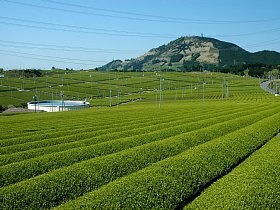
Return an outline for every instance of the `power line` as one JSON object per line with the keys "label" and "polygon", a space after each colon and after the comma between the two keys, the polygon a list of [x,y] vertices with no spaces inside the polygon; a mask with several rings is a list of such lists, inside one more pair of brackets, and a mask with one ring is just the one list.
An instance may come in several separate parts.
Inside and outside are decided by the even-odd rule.
{"label": "power line", "polygon": [[154,33],[136,32],[131,31],[117,30],[105,29],[88,27],[78,26],[61,24],[45,22],[30,20],[15,18],[10,17],[0,16],[1,19],[5,19],[20,22],[25,22],[35,24],[44,25],[48,25],[57,27],[61,27],[72,28],[82,30],[96,31],[109,32],[120,34],[136,35],[151,36],[165,36],[172,37],[177,36],[179,35],[171,34],[158,34]]}
{"label": "power line", "polygon": [[89,34],[103,35],[114,36],[134,37],[147,38],[176,38],[174,37],[169,37],[157,36],[159,37],[151,36],[135,35],[120,34],[104,33],[100,32],[82,31],[68,29],[54,28],[39,26],[34,26],[25,24],[13,23],[0,21],[0,24],[3,24],[11,26],[18,26],[27,28],[31,28],[47,30],[55,31],[70,32],[74,33]]}
{"label": "power line", "polygon": [[256,47],[266,45],[271,45],[272,44],[279,43],[280,39],[278,38],[276,39],[268,40],[261,42],[250,44],[243,46],[246,47]]}
{"label": "power line", "polygon": [[[96,53],[109,53],[128,54],[137,52],[135,51],[124,51],[118,50],[112,51],[114,50],[100,49],[86,49],[72,48],[65,46],[64,47],[66,48],[60,47],[53,47],[43,46],[31,44],[30,45],[23,44],[19,42],[15,42],[15,43],[19,43],[20,45],[8,41],[8,43],[13,43],[11,44],[6,44],[5,41],[1,40],[0,39],[0,45],[0,46],[18,48],[22,48],[27,49],[25,48],[32,49],[45,50],[58,51],[77,52]],[[3,43],[1,43],[1,42],[5,42]],[[143,52],[142,50],[141,52]]]}
{"label": "power line", "polygon": [[[87,12],[83,11],[83,12],[73,10],[57,8],[45,6],[42,6],[31,4],[19,2],[7,0],[0,0],[0,1],[4,1],[8,3],[18,4],[19,5],[31,7],[43,9],[46,9],[56,11],[60,11],[70,13],[85,15],[97,16],[113,18],[115,19],[116,18],[128,20],[146,21],[153,22],[172,23],[179,23],[183,24],[190,23],[197,23],[194,21],[183,22],[181,21],[163,20],[157,20],[142,18],[129,17],[113,15],[104,14],[92,13]],[[199,22],[196,24],[206,24],[204,23],[199,23]],[[210,22],[209,24],[211,24]]]}
{"label": "power line", "polygon": [[30,46],[20,45],[8,44],[4,44],[0,43],[0,46],[7,47],[19,48],[23,48],[43,50],[59,51],[76,52],[85,52],[89,53],[96,52],[101,53],[99,52],[108,53],[118,53],[116,52],[105,51],[95,50],[86,50],[72,49],[58,48],[42,47]]}
{"label": "power line", "polygon": [[9,56],[21,58],[25,58],[37,60],[49,61],[54,62],[64,63],[73,64],[82,65],[93,66],[97,64],[94,64],[80,63],[76,62],[64,61],[52,59],[40,58],[28,56],[21,55],[17,55],[5,53],[0,52],[0,54]]}
{"label": "power line", "polygon": [[[117,14],[126,15],[130,16],[122,16],[107,14],[92,13],[90,12],[72,10],[68,9],[64,9],[46,6],[32,4],[9,0],[0,0],[5,2],[25,6],[38,8],[64,12],[73,13],[84,15],[89,15],[105,17],[113,18],[117,18],[129,20],[147,21],[154,22],[170,23],[189,24],[233,24],[252,23],[267,22],[276,21],[280,19],[280,18],[263,19],[255,20],[241,20],[237,21],[231,20],[209,20],[197,19],[177,18],[164,16],[150,15],[145,14],[128,12],[113,10],[106,9],[93,7],[81,5],[68,3],[64,3],[56,1],[46,0],[41,0],[43,1],[59,5],[66,6],[76,7],[84,9],[89,9],[94,11],[96,10],[104,12],[108,12]],[[137,17],[130,17],[132,16],[139,16]],[[147,19],[149,18],[155,18],[153,19]]]}
{"label": "power line", "polygon": [[257,20],[238,20],[240,21],[232,20],[212,20],[206,19],[208,20],[203,19],[199,19],[183,18],[154,15],[140,13],[128,12],[115,10],[100,8],[88,6],[89,5],[86,6],[78,4],[76,4],[61,2],[53,0],[40,0],[42,1],[51,3],[64,6],[68,6],[80,8],[84,9],[97,10],[105,12],[108,12],[120,14],[131,15],[147,17],[154,18],[166,19],[170,21],[170,20],[177,21],[186,21],[203,22],[217,24],[224,24],[243,23],[247,23],[266,22],[275,21],[280,19],[280,18],[261,19]]}
{"label": "power line", "polygon": [[5,40],[0,40],[0,42],[14,43],[19,44],[23,44],[37,46],[55,47],[62,48],[66,48],[78,50],[78,49],[87,50],[98,50],[107,51],[124,52],[122,51],[129,52],[135,52],[144,51],[142,50],[123,50],[108,48],[94,48],[78,46],[70,46],[62,45],[46,44],[42,44],[26,42],[15,41]]}
{"label": "power line", "polygon": [[103,63],[108,61],[95,61],[91,60],[79,59],[67,58],[63,57],[51,56],[40,55],[29,53],[25,53],[14,51],[12,51],[0,50],[2,52],[14,53],[26,55],[35,56],[50,58],[58,59],[67,60],[72,60],[70,61],[74,60],[79,61],[92,62]]}
{"label": "power line", "polygon": [[[121,31],[103,29],[92,28],[76,26],[66,25],[60,24],[50,23],[21,19],[6,17],[0,16],[0,19],[6,19],[14,21],[31,23],[34,24],[49,25],[57,27],[65,27],[63,28],[53,28],[44,26],[40,26],[30,25],[20,23],[8,22],[0,21],[0,24],[12,25],[17,26],[33,28],[39,29],[50,30],[58,31],[71,32],[77,33],[92,34],[104,35],[117,36],[133,37],[154,38],[174,38],[180,36],[180,35],[157,34],[149,33],[123,31]],[[104,32],[93,31],[95,30],[104,31]],[[63,29],[65,28],[75,28],[73,29]],[[74,30],[76,29],[84,29],[82,30]],[[108,33],[111,32],[113,33]]]}
{"label": "power line", "polygon": [[[98,61],[88,60],[76,59],[59,57],[51,56],[40,55],[28,53],[25,53],[13,51],[0,50],[0,54],[14,57],[27,58],[31,59],[40,60],[52,61],[62,63],[69,63],[71,64],[86,65],[90,66],[97,65],[92,63],[108,63],[108,61]],[[92,62],[90,63],[84,63],[83,61],[88,62]],[[74,61],[78,61],[79,62],[76,62]]]}
{"label": "power line", "polygon": [[280,30],[280,28],[274,28],[272,29],[265,30],[254,32],[246,33],[242,34],[238,34],[224,35],[216,35],[218,34],[214,35],[215,34],[211,35],[207,35],[210,37],[234,37],[247,36],[256,35],[270,33],[279,32]]}

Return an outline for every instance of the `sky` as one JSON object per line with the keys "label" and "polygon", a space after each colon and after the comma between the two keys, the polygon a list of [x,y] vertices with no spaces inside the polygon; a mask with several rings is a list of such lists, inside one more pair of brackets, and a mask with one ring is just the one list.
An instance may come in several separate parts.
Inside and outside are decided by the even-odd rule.
{"label": "sky", "polygon": [[210,37],[236,44],[248,51],[253,52],[264,50],[272,50],[280,52],[280,0],[162,0],[0,0],[0,68],[9,69],[25,69],[29,68],[42,69],[58,68],[89,69],[101,66],[115,59],[123,60],[138,57],[151,49],[168,43],[182,36],[199,36]]}

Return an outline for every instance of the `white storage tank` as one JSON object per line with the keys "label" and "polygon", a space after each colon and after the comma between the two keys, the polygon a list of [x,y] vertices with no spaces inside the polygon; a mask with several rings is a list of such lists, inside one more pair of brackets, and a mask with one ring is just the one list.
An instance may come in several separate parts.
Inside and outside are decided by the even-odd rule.
{"label": "white storage tank", "polygon": [[73,101],[67,100],[63,101],[59,100],[44,100],[42,101],[34,101],[27,103],[29,111],[30,110],[38,111],[55,112],[66,111],[83,109],[85,108],[89,108],[89,102],[81,101]]}

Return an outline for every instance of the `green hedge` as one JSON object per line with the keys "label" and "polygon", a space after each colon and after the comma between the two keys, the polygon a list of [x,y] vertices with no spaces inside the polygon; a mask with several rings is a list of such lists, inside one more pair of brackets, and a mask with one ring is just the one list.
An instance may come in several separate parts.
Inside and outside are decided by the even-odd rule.
{"label": "green hedge", "polygon": [[[235,113],[237,110],[232,110],[227,112],[223,112],[224,115],[220,116],[222,113],[217,113],[213,114],[211,119],[211,114],[208,114],[209,119],[199,121],[175,126],[173,126],[179,123],[177,121],[167,124],[166,128],[160,128],[161,124],[156,130],[154,125],[147,128],[141,128],[141,134],[135,136],[124,138],[123,139],[124,133],[120,133],[119,136],[108,134],[109,138],[100,138],[104,141],[98,144],[94,144],[90,146],[74,148],[63,152],[59,152],[52,154],[39,156],[38,158],[33,158],[29,160],[21,161],[22,157],[21,152],[17,157],[19,162],[17,162],[0,167],[1,177],[0,175],[2,185],[1,186],[15,183],[31,177],[34,177],[52,170],[96,157],[113,153],[152,142],[176,136],[177,135],[198,129],[229,120],[236,117],[250,114],[254,112],[263,110],[264,108],[260,109],[257,109]],[[10,156],[2,155],[3,162],[8,161]],[[85,145],[84,140],[75,142],[75,145]],[[200,116],[196,119],[202,119],[206,116]],[[131,130],[126,132],[133,134],[133,130]],[[66,148],[69,144],[65,144]],[[95,140],[99,139],[98,136]],[[45,148],[48,152],[48,148]],[[195,121],[196,118],[192,119]],[[65,145],[63,144],[59,146]]]}
{"label": "green hedge", "polygon": [[[13,207],[17,209],[34,209],[49,208],[69,200],[74,199],[84,194],[110,182],[120,177],[130,174],[148,166],[153,163],[178,154],[194,146],[201,144],[210,140],[234,131],[268,116],[277,111],[276,109],[260,113],[242,117],[225,122],[223,122],[190,132],[163,140],[154,142],[116,153],[92,159],[50,172],[34,178],[1,188],[0,193],[3,208],[8,208]],[[253,126],[254,129],[258,131],[258,126]],[[231,152],[231,146],[226,149]],[[178,166],[175,164],[174,170]],[[182,171],[178,168],[178,172]],[[261,121],[262,123],[267,121]]]}
{"label": "green hedge", "polygon": [[[64,137],[60,137],[48,139],[40,141],[36,141],[35,144],[29,143],[31,144],[16,145],[13,147],[2,147],[3,151],[7,150],[11,150],[16,148],[24,151],[17,151],[13,153],[9,154],[4,154],[0,156],[0,165],[4,165],[29,159],[56,152],[59,152],[75,148],[89,146],[95,144],[101,143],[127,137],[135,138],[135,136],[140,135],[146,134],[150,132],[159,133],[163,132],[168,134],[168,130],[172,130],[175,135],[173,127],[181,126],[186,127],[185,124],[190,122],[194,122],[208,118],[219,116],[222,114],[227,114],[242,110],[240,109],[236,109],[234,110],[223,110],[223,112],[209,111],[196,117],[191,118],[190,116],[186,117],[184,115],[180,116],[166,116],[162,118],[158,118],[152,121],[145,119],[144,121],[145,123],[138,121],[134,121],[132,125],[131,122],[127,122],[131,126],[122,126],[121,122],[120,125],[116,127],[112,125],[107,128],[113,127],[110,129],[103,129],[105,130],[98,129],[88,133],[82,133],[85,131],[82,129],[76,131],[77,135],[67,135]],[[195,115],[194,111],[191,115]],[[29,151],[24,149],[29,148]]]}
{"label": "green hedge", "polygon": [[[44,141],[46,146],[50,146],[53,141],[50,140],[55,140],[55,142],[59,142],[61,137],[65,139],[66,136],[71,142],[71,138],[77,139],[81,139],[85,136],[88,137],[91,133],[93,137],[94,136],[98,136],[102,134],[110,133],[125,130],[127,125],[127,129],[131,129],[130,127],[138,125],[139,126],[147,124],[151,116],[142,116],[134,112],[133,117],[133,123],[131,123],[129,119],[122,121],[118,115],[114,114],[110,117],[110,121],[103,122],[96,117],[93,124],[93,119],[87,121],[86,119],[81,124],[77,126],[77,123],[73,122],[68,123],[59,122],[52,118],[46,120],[50,125],[54,122],[59,125],[64,123],[64,127],[59,127],[54,130],[53,128],[47,132],[34,133],[33,135],[23,135],[19,137],[14,138],[10,138],[0,141],[0,154],[6,154],[26,150],[30,148],[35,149],[33,148],[39,147]],[[166,117],[157,117],[156,121],[159,123],[167,121]],[[171,119],[179,119],[183,117],[174,114],[167,117]],[[46,126],[44,123],[41,127],[42,130],[45,130],[44,126]],[[30,121],[29,124],[18,126],[24,126],[28,127],[30,125]],[[84,117],[76,115],[76,117]],[[35,146],[38,142],[39,146]],[[88,126],[85,126],[86,121]]]}
{"label": "green hedge", "polygon": [[198,197],[191,203],[184,208],[184,210],[191,209],[278,209],[280,206],[280,158],[279,154],[280,148],[280,135],[271,140],[259,150],[254,153],[246,160],[231,172],[216,182],[208,188]]}
{"label": "green hedge", "polygon": [[188,202],[194,195],[218,177],[222,176],[227,173],[237,164],[269,140],[277,133],[280,126],[279,113],[257,122],[250,126],[192,148],[178,155],[159,162],[137,172],[110,183],[92,192],[73,201],[68,202],[60,206],[58,209],[174,209],[180,207],[184,202]]}

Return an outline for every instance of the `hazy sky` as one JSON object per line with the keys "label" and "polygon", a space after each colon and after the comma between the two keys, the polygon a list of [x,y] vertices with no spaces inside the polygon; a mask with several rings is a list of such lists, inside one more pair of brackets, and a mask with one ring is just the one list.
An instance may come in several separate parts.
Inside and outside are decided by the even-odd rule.
{"label": "hazy sky", "polygon": [[190,35],[202,35],[234,43],[251,52],[262,50],[274,50],[280,52],[280,0],[275,0],[0,0],[1,13],[0,18],[0,66],[6,69],[19,68],[32,68],[49,69],[53,66],[61,68],[87,69],[100,66],[114,59],[127,59],[136,57],[151,49],[167,43],[181,36]]}

